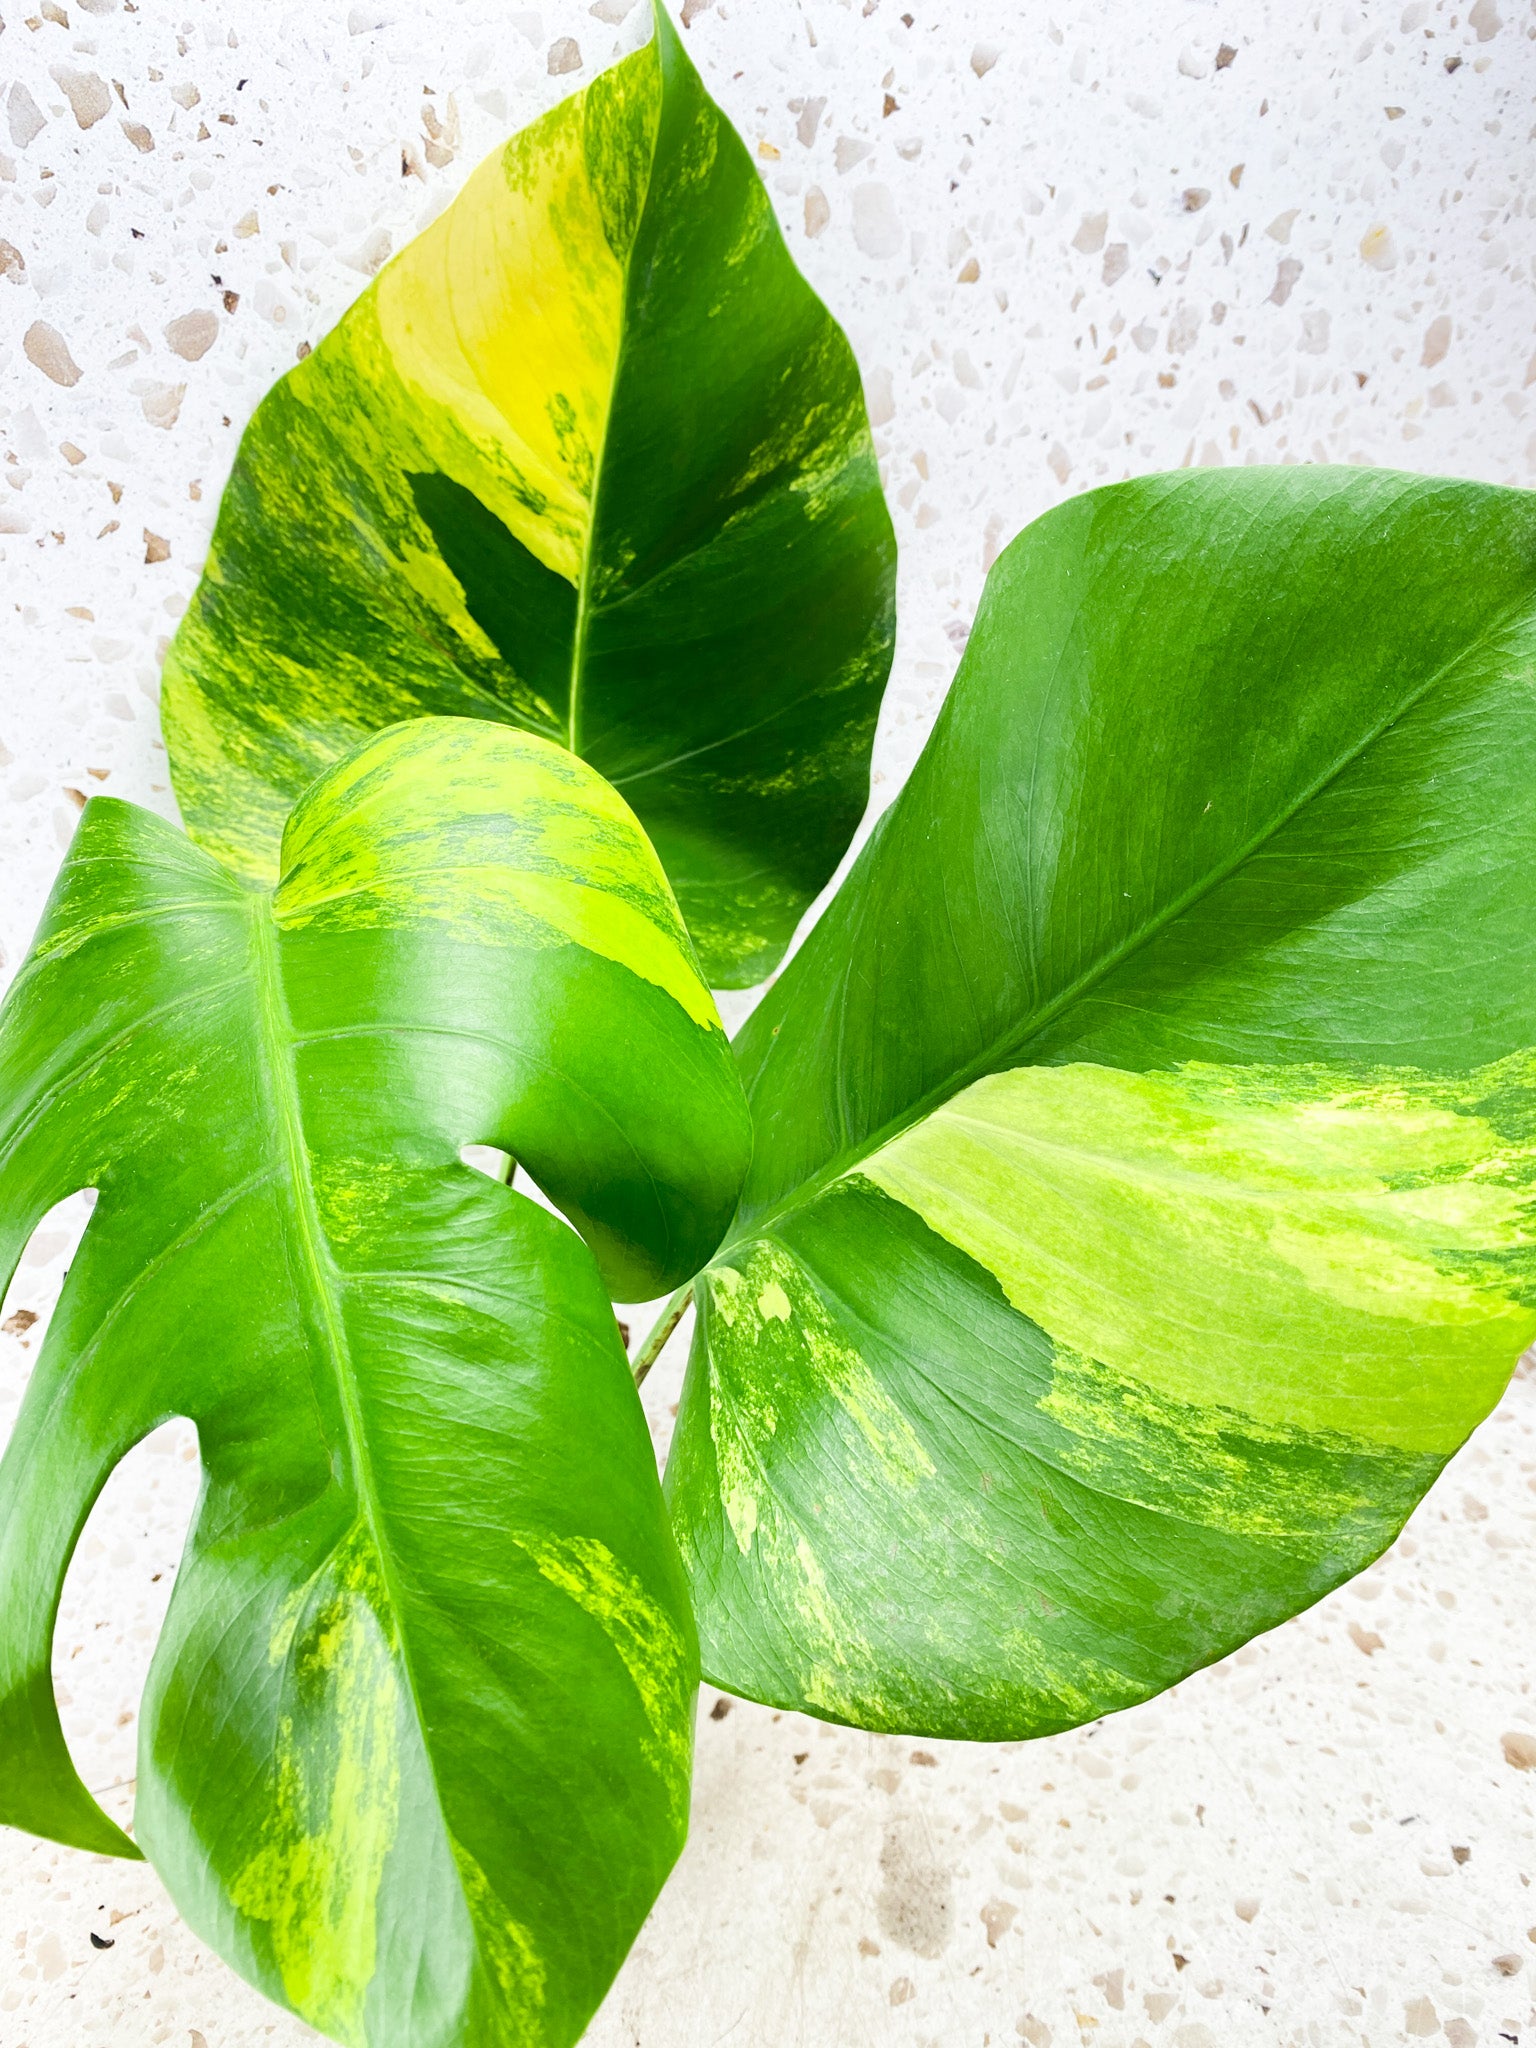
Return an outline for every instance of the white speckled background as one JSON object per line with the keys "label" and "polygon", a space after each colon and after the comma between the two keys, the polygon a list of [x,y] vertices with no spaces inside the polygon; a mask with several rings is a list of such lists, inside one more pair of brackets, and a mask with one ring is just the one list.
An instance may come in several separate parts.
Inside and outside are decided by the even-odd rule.
{"label": "white speckled background", "polygon": [[[1536,12],[1528,0],[1318,6],[1278,0],[933,0],[687,0],[690,48],[758,156],[797,256],[847,326],[864,365],[902,548],[902,640],[878,752],[877,797],[887,799],[923,741],[998,543],[1059,497],[1099,481],[1186,463],[1346,460],[1536,484]],[[589,2037],[600,2048],[1080,2048],[1313,2048],[1419,2040],[1536,2045],[1536,1379],[1523,1377],[1378,1568],[1316,1610],[1144,1709],[1032,1747],[918,1746],[703,1698],[693,1843]],[[239,428],[264,390],[493,145],[644,32],[636,0],[304,0],[0,0],[0,950],[14,969],[86,791],[170,807],[155,712],[158,657],[191,588]],[[0,2048],[280,2048],[311,2036],[239,1983],[185,1931],[150,1873],[0,1833]],[[197,1482],[190,1434],[173,1426],[139,1448],[107,1489],[71,1575],[58,1642],[58,1686],[75,1755],[112,1812],[130,1812],[137,1698]],[[0,1430],[9,1422],[83,1210],[48,1219],[7,1298],[0,1344]],[[662,1432],[681,1363],[676,1342],[646,1392]]]}

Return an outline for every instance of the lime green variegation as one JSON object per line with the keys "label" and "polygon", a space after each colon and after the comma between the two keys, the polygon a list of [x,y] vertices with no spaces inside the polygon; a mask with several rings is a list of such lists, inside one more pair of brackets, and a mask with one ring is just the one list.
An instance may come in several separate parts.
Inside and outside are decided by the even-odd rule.
{"label": "lime green variegation", "polygon": [[[1535,1103],[1536,1058],[1526,1052],[1455,1082],[1390,1071],[1372,1076],[1306,1068],[1186,1066],[1142,1075],[1091,1065],[1013,1069],[978,1082],[868,1158],[862,1174],[995,1275],[1011,1305],[1047,1330],[1058,1348],[1092,1357],[1157,1397],[1191,1405],[1217,1402],[1268,1426],[1332,1430],[1412,1451],[1456,1449],[1469,1407],[1491,1407],[1536,1327],[1536,1143],[1478,1115],[1478,1105],[1503,1088]],[[1092,1219],[1093,1265],[1080,1255],[1086,1220]]]}
{"label": "lime green variegation", "polygon": [[1091,494],[1029,528],[995,567],[960,674],[923,758],[830,909],[740,1038],[757,1146],[737,1222],[699,1287],[699,1322],[667,1483],[711,1678],[742,1693],[865,1725],[984,1737],[1046,1732],[1139,1700],[1303,1607],[1380,1553],[1536,1337],[1536,501],[1521,493],[1382,474],[1301,469],[1156,478]]}
{"label": "lime green variegation", "polygon": [[[285,869],[274,899],[284,929],[335,932],[381,927],[434,928],[472,942],[502,942],[511,933],[529,947],[581,946],[661,988],[703,1029],[720,1031],[719,1018],[665,876],[623,798],[575,757],[551,745],[520,746],[480,731],[476,723],[438,721],[419,733],[405,725],[341,763],[325,778],[323,801],[302,800],[284,837]],[[409,772],[425,750],[432,765],[430,778]]]}
{"label": "lime green variegation", "polygon": [[[693,1622],[609,1293],[652,1293],[694,1271],[722,1232],[747,1163],[749,1125],[727,1046],[660,865],[624,801],[568,751],[502,725],[437,718],[389,729],[330,770],[291,815],[277,890],[252,888],[150,813],[100,798],[88,805],[32,951],[0,1013],[0,1272],[9,1275],[40,1215],[76,1188],[99,1192],[0,1471],[0,1820],[91,1850],[137,1853],[87,1793],[67,1753],[50,1684],[49,1653],[63,1573],[93,1499],[123,1453],[169,1415],[197,1423],[206,1480],[141,1714],[135,1831],[189,1921],[256,1984],[328,2035],[361,2048],[564,2048],[580,2035],[680,1848],[686,1826],[697,1659]],[[577,1226],[460,1162],[476,1142],[511,1152]]]}
{"label": "lime green variegation", "polygon": [[751,983],[775,964],[801,912],[835,867],[865,806],[874,720],[891,655],[894,547],[878,481],[857,370],[842,334],[794,268],[746,150],[708,97],[659,4],[655,38],[481,164],[457,200],[391,263],[324,342],[268,395],[243,439],[200,587],[169,656],[163,700],[175,787],[193,836],[242,874],[272,880],[283,819],[314,775],[380,725],[435,712],[506,722],[567,745],[622,787],[655,841],[715,983]]}

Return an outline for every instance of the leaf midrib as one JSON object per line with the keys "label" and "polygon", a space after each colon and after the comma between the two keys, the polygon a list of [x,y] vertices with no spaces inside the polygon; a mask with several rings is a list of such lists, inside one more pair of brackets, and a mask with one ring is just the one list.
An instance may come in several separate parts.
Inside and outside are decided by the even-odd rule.
{"label": "leaf midrib", "polygon": [[[295,1056],[301,1040],[294,1029],[283,978],[272,896],[260,891],[250,898],[252,976],[271,1104],[278,1125],[293,1202],[293,1214],[304,1271],[320,1310],[326,1347],[335,1380],[358,1505],[367,1528],[390,1609],[394,1651],[408,1688],[417,1725],[424,1733],[428,1727],[406,1642],[403,1613],[381,1528],[381,1516],[339,1297],[340,1280],[319,1213],[310,1166]],[[435,1788],[436,1770],[428,1745],[424,1745]],[[451,1834],[439,1805],[445,1837]]]}
{"label": "leaf midrib", "polygon": [[825,1189],[983,1077],[1020,1062],[1018,1056],[1120,966],[1230,878],[1450,675],[1530,612],[1529,600],[1513,601],[1480,632],[1432,672],[1244,844],[1222,865],[1214,868],[1019,1026],[1000,1034],[953,1075],[945,1078],[863,1140],[843,1149],[786,1194],[729,1231],[715,1258],[720,1258],[736,1246],[771,1230],[782,1218],[814,1201]]}
{"label": "leaf midrib", "polygon": [[585,677],[588,635],[593,610],[591,587],[609,437],[623,362],[631,330],[630,291],[634,252],[649,213],[668,85],[659,29],[653,25],[653,51],[660,83],[654,135],[647,165],[645,191],[635,217],[635,226],[620,269],[620,325],[601,440],[595,455],[587,539],[577,591],[576,621],[573,634],[567,710],[567,743],[569,751],[581,758],[581,692]]}

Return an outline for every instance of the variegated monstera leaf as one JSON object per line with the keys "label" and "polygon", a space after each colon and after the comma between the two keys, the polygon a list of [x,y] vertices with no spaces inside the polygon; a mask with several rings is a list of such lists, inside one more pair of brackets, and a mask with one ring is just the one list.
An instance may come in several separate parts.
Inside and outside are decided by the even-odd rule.
{"label": "variegated monstera leaf", "polygon": [[[328,772],[289,819],[276,892],[249,887],[157,817],[109,799],[89,803],[35,943],[0,1014],[0,1272],[8,1276],[40,1215],[71,1190],[100,1191],[0,1471],[0,1820],[91,1850],[137,1853],[82,1786],[61,1736],[48,1665],[59,1586],[89,1506],[118,1459],[168,1416],[196,1422],[206,1480],[141,1714],[136,1833],[187,1919],[253,1982],[339,2041],[379,2048],[563,2048],[581,2033],[679,1850],[687,1818],[697,1648],[688,1602],[610,1295],[647,1294],[697,1267],[727,1222],[746,1162],[749,1126],[728,1049],[662,872],[624,801],[570,753],[500,726],[442,718],[390,730]],[[460,1161],[472,1143],[513,1154],[577,1227]]]}
{"label": "variegated monstera leaf", "polygon": [[868,1726],[977,1737],[1042,1734],[1138,1701],[1308,1604],[1380,1553],[1536,1335],[1536,502],[1528,494],[1368,472],[1290,469],[1156,478],[1090,494],[1032,526],[996,565],[954,689],[919,765],[828,913],[749,1024],[738,1048],[757,1127],[756,1155],[736,1224],[699,1288],[700,1319],[667,1482],[711,1679],[751,1696]]}
{"label": "variegated monstera leaf", "polygon": [[503,721],[570,747],[624,791],[660,853],[713,986],[747,985],[765,975],[845,850],[867,801],[870,746],[893,643],[894,552],[856,366],[842,333],[793,265],[746,149],[705,92],[659,0],[653,40],[509,142],[477,170],[456,202],[387,267],[326,340],[269,394],[246,432],[220,512],[206,573],[173,645],[164,686],[165,725],[176,791],[192,835],[240,873],[270,881],[288,808],[325,765],[381,725],[434,712]]}

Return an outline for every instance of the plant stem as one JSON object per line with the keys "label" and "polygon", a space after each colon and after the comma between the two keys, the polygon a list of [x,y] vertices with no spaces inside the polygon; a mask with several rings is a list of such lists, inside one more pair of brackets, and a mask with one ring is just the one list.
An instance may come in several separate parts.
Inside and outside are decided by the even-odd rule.
{"label": "plant stem", "polygon": [[691,1298],[693,1282],[689,1281],[679,1288],[650,1332],[633,1362],[633,1375],[637,1387],[643,1383],[671,1335],[680,1322]]}

